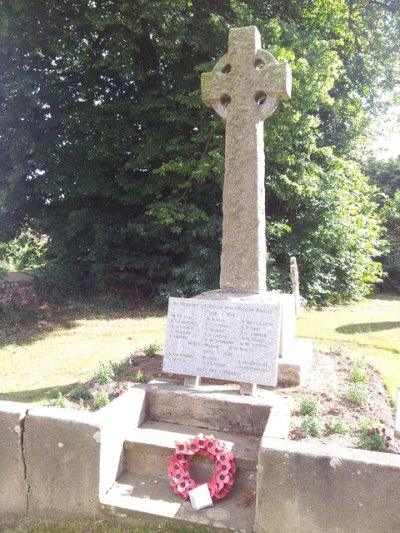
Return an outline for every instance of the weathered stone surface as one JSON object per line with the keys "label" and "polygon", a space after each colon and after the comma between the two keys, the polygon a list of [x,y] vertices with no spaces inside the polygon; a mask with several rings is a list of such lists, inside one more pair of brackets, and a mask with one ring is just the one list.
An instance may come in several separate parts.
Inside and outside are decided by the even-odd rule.
{"label": "weathered stone surface", "polygon": [[0,305],[8,306],[15,305],[33,305],[37,303],[37,294],[36,294],[34,278],[24,273],[18,272],[11,272],[2,278],[0,276]]}
{"label": "weathered stone surface", "polygon": [[197,299],[169,298],[167,333],[163,366],[165,372],[213,378],[266,385],[277,385],[277,366],[280,331],[280,319],[281,309],[279,303],[261,302],[250,302]]}
{"label": "weathered stone surface", "polygon": [[295,304],[293,296],[289,294],[283,294],[275,292],[265,292],[260,294],[252,293],[244,293],[232,292],[225,290],[215,290],[206,292],[194,297],[194,299],[203,299],[219,301],[256,303],[279,304],[281,308],[280,334],[279,349],[279,357],[292,357],[295,340]]}
{"label": "weathered stone surface", "polygon": [[400,438],[400,387],[398,388],[397,397],[396,411],[395,426],[395,435],[399,440]]}
{"label": "weathered stone surface", "polygon": [[27,511],[27,498],[28,488],[25,482],[24,451],[23,450],[23,438],[24,418],[28,405],[19,403],[0,401],[0,516],[19,514],[25,514]]}
{"label": "weathered stone surface", "polygon": [[326,447],[295,441],[264,437],[260,448],[257,472],[257,495],[255,533],[262,533],[375,533],[379,531],[399,531],[400,519],[400,507],[398,503],[398,490],[400,475],[400,459],[399,455],[342,448]]}
{"label": "weathered stone surface", "polygon": [[290,275],[292,286],[292,293],[294,297],[295,301],[295,305],[296,317],[300,313],[301,307],[300,289],[299,280],[299,274],[296,257],[290,257]]}
{"label": "weathered stone surface", "polygon": [[271,406],[280,401],[271,391],[259,390],[257,396],[241,396],[237,394],[239,387],[224,385],[202,385],[201,390],[184,388],[181,384],[171,380],[154,380],[147,385],[146,406],[146,419],[199,427],[211,431],[216,430],[226,432],[235,432],[259,436],[263,434],[268,418]]}
{"label": "weathered stone surface", "polygon": [[100,466],[100,473],[99,492],[100,498],[106,493],[118,477],[121,472],[123,457],[123,446],[126,435],[129,430],[134,431],[144,419],[145,415],[145,390],[136,386],[134,389],[129,390],[99,411],[98,415],[101,431]]}
{"label": "weathered stone surface", "polygon": [[68,409],[60,409],[49,407],[37,407],[29,411],[25,426],[25,454],[27,467],[26,474],[30,488],[29,499],[29,509],[32,514],[71,513],[86,515],[94,515],[98,512],[99,498],[99,478],[101,433],[97,416],[92,413]]}
{"label": "weathered stone surface", "polygon": [[290,98],[291,80],[290,69],[287,64],[277,64],[272,55],[261,49],[261,38],[256,26],[230,29],[228,53],[221,58],[211,72],[202,74],[202,97],[205,104],[214,108],[226,121],[225,164],[225,174],[223,194],[223,228],[220,288],[234,291],[259,293],[266,290],[265,200],[264,179],[265,172],[263,130],[263,120],[272,114],[281,99]]}

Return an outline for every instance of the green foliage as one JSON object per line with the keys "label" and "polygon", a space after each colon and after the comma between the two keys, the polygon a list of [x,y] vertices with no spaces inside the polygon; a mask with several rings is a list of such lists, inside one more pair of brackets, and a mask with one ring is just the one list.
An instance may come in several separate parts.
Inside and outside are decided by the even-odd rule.
{"label": "green foliage", "polygon": [[145,377],[143,373],[140,370],[136,372],[135,380],[137,383],[141,383],[145,382]]}
{"label": "green foliage", "polygon": [[367,391],[366,390],[363,386],[359,384],[355,384],[355,385],[351,387],[348,391],[347,395],[347,399],[354,404],[359,407],[364,407],[367,401],[368,397]]}
{"label": "green foliage", "polygon": [[306,433],[310,434],[312,436],[317,437],[321,435],[322,429],[322,425],[320,421],[314,417],[312,416],[306,415],[301,424],[301,430]]}
{"label": "green foliage", "polygon": [[45,243],[46,239],[42,240],[39,235],[35,235],[28,227],[23,227],[21,233],[0,250],[0,255],[6,258],[12,265],[15,270],[21,270],[35,268],[40,266],[43,264],[46,245]]}
{"label": "green foliage", "polygon": [[85,387],[83,384],[78,384],[75,388],[68,393],[68,396],[73,399],[76,399],[87,400],[91,398],[91,394],[90,393]]}
{"label": "green foliage", "polygon": [[99,409],[105,406],[110,403],[109,397],[107,392],[103,391],[98,391],[94,393],[93,398],[93,406],[97,409]]}
{"label": "green foliage", "polygon": [[329,348],[329,352],[331,355],[338,356],[342,356],[343,354],[343,346],[339,344],[339,345],[332,346]]}
{"label": "green foliage", "polygon": [[318,407],[318,399],[312,396],[310,396],[303,399],[300,406],[300,414],[304,416],[305,415],[314,415],[317,413]]}
{"label": "green foliage", "polygon": [[333,421],[330,425],[330,431],[337,434],[344,435],[348,433],[349,432],[349,428],[346,422],[342,419],[340,419]]}
{"label": "green foliage", "polygon": [[228,27],[256,24],[262,34],[264,47],[272,51],[279,61],[289,60],[293,69],[293,100],[284,103],[266,123],[266,176],[269,262],[268,287],[288,289],[289,255],[298,256],[303,296],[318,304],[361,298],[381,276],[375,257],[381,254],[380,227],[373,199],[374,193],[351,158],[357,156],[379,93],[388,92],[398,83],[398,62],[395,48],[398,32],[398,9],[393,1],[372,3],[362,0],[347,3],[330,0],[282,2],[227,1],[83,2],[76,0],[43,0],[39,2],[0,0],[1,17],[0,26],[0,124],[0,242],[10,242],[27,224],[33,231],[50,236],[45,252],[46,267],[38,273],[42,289],[55,300],[81,293],[124,287],[163,303],[169,295],[192,295],[218,286],[221,227],[221,192],[223,177],[224,123],[200,102],[200,76],[226,51]]}
{"label": "green foliage", "polygon": [[161,349],[162,348],[160,344],[156,343],[151,343],[150,345],[146,347],[143,351],[144,355],[151,358],[155,357],[157,354]]}
{"label": "green foliage", "polygon": [[356,383],[366,383],[368,380],[368,376],[366,372],[365,365],[365,363],[363,359],[356,359],[351,362],[351,364],[349,372],[349,376],[352,381]]}
{"label": "green foliage", "polygon": [[380,192],[378,199],[380,206],[380,215],[387,229],[386,238],[386,247],[381,257],[380,257],[385,275],[381,288],[383,291],[400,292],[400,183],[400,156],[386,161],[371,158],[367,161],[365,171],[372,181],[379,187]]}
{"label": "green foliage", "polygon": [[3,278],[9,273],[10,269],[4,263],[0,262],[0,278]]}
{"label": "green foliage", "polygon": [[139,362],[138,364],[137,358],[135,354],[134,354],[130,356],[128,360],[129,366],[136,367],[134,366],[138,366]]}
{"label": "green foliage", "polygon": [[100,385],[104,385],[110,383],[115,376],[115,372],[112,364],[111,363],[107,363],[107,364],[102,363],[98,372],[95,377],[96,382]]}
{"label": "green foliage", "polygon": [[65,408],[66,406],[65,398],[63,394],[59,391],[57,394],[56,398],[51,398],[50,395],[47,395],[45,405],[60,408]]}
{"label": "green foliage", "polygon": [[390,446],[391,437],[387,435],[385,428],[371,427],[373,428],[364,428],[360,430],[359,439],[359,444],[360,448],[367,450],[379,451],[383,452],[388,450]]}

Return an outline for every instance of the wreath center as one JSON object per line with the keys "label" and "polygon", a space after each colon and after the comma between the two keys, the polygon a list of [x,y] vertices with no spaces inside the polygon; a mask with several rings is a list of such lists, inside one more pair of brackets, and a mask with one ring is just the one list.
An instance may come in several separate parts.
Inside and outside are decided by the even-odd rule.
{"label": "wreath center", "polygon": [[[200,434],[186,442],[180,442],[176,444],[174,453],[169,458],[168,472],[170,483],[175,493],[186,500],[189,496],[189,491],[200,485],[207,483],[211,498],[215,501],[224,498],[228,493],[234,482],[234,474],[236,470],[233,453],[224,442],[211,436],[206,436]],[[191,461],[197,455],[207,457],[214,462],[214,473],[208,481],[196,481],[191,477],[190,468]],[[192,470],[196,471],[196,467]]]}

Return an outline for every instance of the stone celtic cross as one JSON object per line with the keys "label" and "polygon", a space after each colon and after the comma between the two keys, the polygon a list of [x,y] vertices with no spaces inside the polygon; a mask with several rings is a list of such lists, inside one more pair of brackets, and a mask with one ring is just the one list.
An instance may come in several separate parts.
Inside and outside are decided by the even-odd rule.
{"label": "stone celtic cross", "polygon": [[291,86],[291,73],[289,64],[278,64],[272,55],[261,48],[261,39],[258,29],[254,26],[231,29],[229,35],[228,53],[219,60],[211,72],[202,74],[201,85],[203,102],[214,109],[226,122],[225,159],[225,173],[223,193],[223,227],[220,288],[235,292],[260,293],[266,291],[265,193],[264,179],[265,175],[263,121],[273,113],[281,99],[290,98]]}

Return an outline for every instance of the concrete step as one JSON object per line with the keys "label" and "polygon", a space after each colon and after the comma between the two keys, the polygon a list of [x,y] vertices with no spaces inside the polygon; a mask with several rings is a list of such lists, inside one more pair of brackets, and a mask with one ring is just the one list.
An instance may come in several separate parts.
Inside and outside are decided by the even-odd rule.
{"label": "concrete step", "polygon": [[184,388],[180,382],[169,380],[154,380],[146,387],[146,419],[174,423],[178,420],[181,425],[201,427],[208,432],[213,431],[236,432],[260,437],[263,433],[271,411],[271,407],[276,403],[276,397],[272,392],[264,390],[258,392],[257,396],[240,396],[239,387],[234,385],[203,385],[199,388]]}
{"label": "concrete step", "polygon": [[[206,432],[199,427],[187,426],[149,420],[128,435],[124,444],[124,458],[123,471],[131,474],[141,473],[146,475],[155,476],[162,472],[163,477],[167,477],[168,458],[173,452],[176,443],[188,440],[203,432],[208,435],[212,434],[216,438],[220,439],[226,443],[228,448],[232,450],[235,456],[235,462],[238,469],[245,469],[249,471],[255,471],[256,467],[260,438],[252,436],[235,435],[220,431]],[[199,482],[206,481],[214,474],[214,464],[210,459],[196,455],[191,461],[191,475]]]}
{"label": "concrete step", "polygon": [[226,497],[210,507],[197,511],[193,510],[190,503],[175,495],[167,478],[163,475],[148,476],[139,472],[135,474],[125,472],[102,498],[100,503],[102,511],[106,514],[121,517],[133,517],[137,520],[141,519],[147,522],[160,522],[171,521],[189,525],[203,525],[223,530],[228,529],[235,532],[252,533],[255,517],[255,501],[256,479],[255,473],[244,469],[239,469],[235,475],[235,483]]}
{"label": "concrete step", "polygon": [[[237,469],[234,476],[235,482],[228,495],[213,506],[199,511],[194,511],[190,503],[175,495],[170,485],[167,472],[168,458],[173,452],[176,442],[186,441],[202,432],[201,428],[148,420],[128,435],[124,444],[124,458],[122,474],[110,489],[101,499],[100,504],[104,513],[121,517],[130,516],[150,522],[170,520],[193,525],[203,524],[218,529],[228,529],[243,533],[252,532],[255,516],[256,472],[257,457],[260,439],[253,436],[234,435],[219,431],[213,432],[214,437],[223,440],[234,453]],[[214,473],[214,463],[209,458],[196,455],[191,461],[190,474],[197,483],[206,483]]]}

